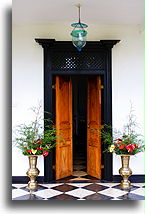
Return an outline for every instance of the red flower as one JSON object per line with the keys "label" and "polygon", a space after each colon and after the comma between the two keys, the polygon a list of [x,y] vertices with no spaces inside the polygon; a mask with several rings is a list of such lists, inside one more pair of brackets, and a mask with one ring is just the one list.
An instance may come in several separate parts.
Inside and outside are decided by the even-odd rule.
{"label": "red flower", "polygon": [[126,145],[126,148],[130,154],[133,150],[131,143],[130,145]]}
{"label": "red flower", "polygon": [[45,149],[42,154],[44,157],[48,156],[49,152],[48,153]]}
{"label": "red flower", "polygon": [[39,139],[35,142],[38,144],[42,144],[42,140]]}
{"label": "red flower", "polygon": [[42,148],[37,147],[37,150],[42,150]]}
{"label": "red flower", "polygon": [[133,151],[136,146],[136,144],[131,144],[132,150],[133,148]]}
{"label": "red flower", "polygon": [[130,147],[130,145],[127,145],[124,147],[128,150]]}
{"label": "red flower", "polygon": [[42,140],[41,141],[40,139],[39,144],[42,144]]}
{"label": "red flower", "polygon": [[120,148],[118,149],[122,149],[126,146],[122,145],[118,147]]}
{"label": "red flower", "polygon": [[132,153],[133,150],[131,148],[127,151],[130,153]]}
{"label": "red flower", "polygon": [[31,150],[27,150],[27,151],[30,155],[32,152]]}

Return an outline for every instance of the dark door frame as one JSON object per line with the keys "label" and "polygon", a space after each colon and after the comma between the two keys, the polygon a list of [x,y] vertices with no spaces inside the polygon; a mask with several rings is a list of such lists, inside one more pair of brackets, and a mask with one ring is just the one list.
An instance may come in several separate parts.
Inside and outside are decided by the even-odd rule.
{"label": "dark door frame", "polygon": [[[53,75],[102,75],[104,80],[104,116],[103,114],[104,119],[103,124],[112,125],[112,50],[113,46],[121,40],[102,40],[94,42],[94,41],[87,42],[87,44],[82,51],[78,54],[77,50],[73,47],[72,42],[68,41],[56,41],[53,39],[35,39],[35,41],[42,45],[44,52],[44,106],[44,110],[51,113],[50,119],[54,120],[53,96],[52,95]],[[73,56],[77,55],[78,59],[82,57],[83,54],[88,55],[93,52],[93,56],[100,56],[105,60],[101,61],[98,57],[98,63],[93,68],[89,68],[82,65],[82,66],[79,70],[73,69],[62,69],[56,64],[57,60],[56,56],[59,52],[60,62],[61,64],[61,58],[63,58],[65,53],[73,54]],[[103,153],[103,164],[104,166],[102,170],[102,180],[112,181],[113,177],[112,158],[112,154],[108,153]],[[54,153],[52,150],[49,155],[44,158],[44,182],[46,182],[54,180],[54,171],[53,167],[54,161]],[[44,114],[44,119],[48,116]],[[100,63],[102,63],[102,67],[100,67]],[[97,63],[97,57],[95,62]]]}

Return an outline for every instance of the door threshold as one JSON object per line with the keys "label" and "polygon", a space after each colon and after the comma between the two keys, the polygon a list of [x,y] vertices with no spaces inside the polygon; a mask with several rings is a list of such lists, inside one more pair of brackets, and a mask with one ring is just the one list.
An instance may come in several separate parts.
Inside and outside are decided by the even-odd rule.
{"label": "door threshold", "polygon": [[72,174],[74,176],[80,178],[83,176],[89,175],[87,173],[87,172],[80,170],[74,170]]}
{"label": "door threshold", "polygon": [[[100,181],[100,179],[98,179],[89,175],[85,172],[84,173],[83,171],[84,175],[82,173],[82,176],[77,176],[73,175],[57,180],[56,181],[56,182],[61,183],[88,183],[95,182],[99,183]],[[73,172],[74,174],[76,173],[74,172]]]}

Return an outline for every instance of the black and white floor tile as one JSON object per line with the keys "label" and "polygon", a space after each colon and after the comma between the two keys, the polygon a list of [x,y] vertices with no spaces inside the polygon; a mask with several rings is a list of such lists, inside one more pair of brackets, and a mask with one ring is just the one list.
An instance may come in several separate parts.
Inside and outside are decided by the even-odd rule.
{"label": "black and white floor tile", "polygon": [[29,191],[26,184],[13,184],[12,187],[12,200],[144,200],[145,198],[145,184],[141,183],[133,183],[131,188],[130,191],[124,190],[121,189],[118,183],[108,183],[102,182],[98,180],[88,180],[90,179],[82,180],[75,180],[71,179],[65,182],[59,182],[44,184],[39,185],[39,188],[35,191],[31,193]]}

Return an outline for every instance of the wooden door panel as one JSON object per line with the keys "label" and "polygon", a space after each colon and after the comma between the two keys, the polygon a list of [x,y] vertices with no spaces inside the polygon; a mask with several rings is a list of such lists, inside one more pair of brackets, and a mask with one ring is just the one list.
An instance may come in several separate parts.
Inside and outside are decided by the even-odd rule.
{"label": "wooden door panel", "polygon": [[71,163],[71,158],[67,158],[71,156],[70,155],[71,147],[70,142],[66,142],[66,144],[61,146],[60,148],[61,152],[58,153],[60,154],[56,154],[60,156],[58,157],[56,157],[60,160],[59,167],[60,168],[57,168],[56,179],[58,179],[72,175],[72,171],[70,165],[71,167],[72,161]]}
{"label": "wooden door panel", "polygon": [[59,130],[60,134],[63,138],[62,142],[61,138],[57,140],[56,153],[56,179],[58,179],[72,175],[72,85],[71,80],[67,79],[63,77],[57,76],[56,79],[56,129]]}
{"label": "wooden door panel", "polygon": [[88,92],[87,119],[87,173],[90,175],[94,177],[101,178],[101,140],[100,136],[95,133],[97,132],[92,130],[94,129],[96,129],[100,130],[101,126],[101,77],[99,76],[94,77],[88,78]]}
{"label": "wooden door panel", "polygon": [[100,155],[98,149],[94,148],[96,147],[90,146],[89,145],[88,152],[88,157],[90,164],[89,162],[89,167],[88,174],[94,177],[101,178],[100,173],[100,167],[96,167],[101,160],[100,159]]}
{"label": "wooden door panel", "polygon": [[66,122],[61,122],[60,125],[61,134],[65,140],[66,142],[66,140],[70,140],[71,138],[70,139],[71,133],[71,124],[69,122],[65,121]]}

